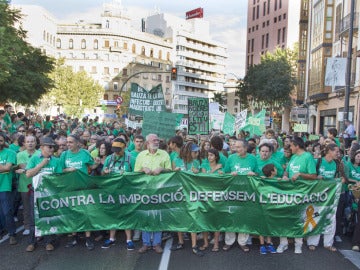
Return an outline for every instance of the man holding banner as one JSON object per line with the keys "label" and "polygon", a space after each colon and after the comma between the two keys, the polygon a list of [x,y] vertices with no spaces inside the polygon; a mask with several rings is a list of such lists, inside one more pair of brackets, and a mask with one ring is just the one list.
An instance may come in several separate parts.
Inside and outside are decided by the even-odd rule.
{"label": "man holding banner", "polygon": [[[284,173],[283,180],[289,180],[296,181],[297,179],[310,180],[317,180],[316,165],[312,155],[310,153],[305,151],[305,145],[303,140],[299,137],[294,137],[291,141],[290,145],[293,155]],[[288,249],[288,241],[286,237],[280,237],[280,243],[277,249],[277,253],[282,253]],[[295,238],[295,254],[301,254],[302,250],[303,238]]]}
{"label": "man holding banner", "polygon": [[[169,155],[166,151],[159,149],[159,145],[160,141],[156,134],[148,134],[146,137],[147,150],[142,151],[138,156],[136,160],[134,172],[142,172],[148,175],[158,175],[162,172],[171,170],[171,163]],[[148,251],[152,246],[156,253],[160,254],[164,251],[161,246],[161,232],[151,232],[143,231],[142,234],[143,246],[139,249],[139,253],[144,253]],[[153,234],[152,244],[151,242],[151,234]]]}
{"label": "man holding banner", "polygon": [[[230,156],[227,161],[224,171],[226,173],[230,173],[233,175],[257,175],[259,171],[258,169],[257,162],[255,156],[247,153],[247,149],[248,145],[246,140],[242,139],[236,141],[236,145],[237,153]],[[236,238],[236,232],[225,232],[225,244],[223,248],[224,251],[228,251],[235,242]],[[249,234],[242,233],[238,233],[238,242],[241,249],[245,252],[249,252],[249,246],[248,248],[247,243],[249,236]]]}

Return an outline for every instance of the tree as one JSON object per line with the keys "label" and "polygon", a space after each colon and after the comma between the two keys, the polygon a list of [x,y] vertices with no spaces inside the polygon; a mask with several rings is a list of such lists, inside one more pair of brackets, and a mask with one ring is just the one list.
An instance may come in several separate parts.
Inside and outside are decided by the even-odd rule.
{"label": "tree", "polygon": [[[17,102],[26,105],[35,104],[39,98],[51,88],[52,82],[48,75],[53,69],[54,60],[45,55],[38,49],[33,47],[25,41],[26,33],[22,28],[20,23],[21,15],[18,10],[11,9],[6,1],[0,0],[0,86],[1,92],[0,99],[0,103],[11,102]],[[17,27],[14,25],[20,25]]]}
{"label": "tree", "polygon": [[226,94],[223,92],[216,92],[212,95],[214,95],[212,99],[212,101],[218,103],[220,106],[220,108],[224,107],[225,104],[226,106]]}
{"label": "tree", "polygon": [[294,63],[296,56],[294,52],[288,49],[284,50],[279,48],[272,54],[267,52],[261,59],[261,63],[250,67],[243,81],[240,82],[237,94],[242,102],[251,109],[264,108],[269,108],[270,110],[274,110],[291,105],[291,100],[290,95],[296,84],[296,79],[295,74],[296,63]]}
{"label": "tree", "polygon": [[64,108],[64,111],[67,115],[81,117],[85,109],[92,109],[99,105],[104,89],[96,82],[84,71],[74,72],[70,66],[66,66],[63,59],[61,59],[56,62],[56,66],[53,72],[50,74],[50,78],[54,81],[54,86],[49,93],[44,96],[43,100],[49,102],[49,106],[60,106]]}

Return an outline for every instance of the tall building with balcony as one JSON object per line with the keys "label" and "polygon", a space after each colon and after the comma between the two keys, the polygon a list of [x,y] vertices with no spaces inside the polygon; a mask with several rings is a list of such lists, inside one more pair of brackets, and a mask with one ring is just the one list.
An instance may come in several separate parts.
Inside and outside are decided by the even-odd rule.
{"label": "tall building with balcony", "polygon": [[[171,87],[170,74],[172,64],[173,44],[161,37],[131,28],[130,17],[118,0],[103,4],[103,9],[101,15],[101,21],[94,23],[85,22],[81,20],[73,23],[59,23],[56,18],[44,9],[36,6],[16,6],[25,14],[24,27],[28,32],[29,42],[35,46],[40,47],[47,53],[57,58],[65,58],[65,64],[71,66],[75,72],[80,71],[85,71],[96,81],[103,86],[105,91],[103,99],[98,102],[106,106],[105,117],[110,118],[115,118],[117,109],[116,98],[124,92],[129,91],[131,82],[141,83],[143,87],[149,90],[161,83],[164,91],[167,107],[171,108],[172,95],[168,94]],[[141,80],[137,77],[133,78],[129,76],[141,71],[146,71]]]}
{"label": "tall building with balcony", "polygon": [[[177,79],[173,84],[172,92],[173,98],[172,112],[187,114],[187,101],[188,97],[203,97],[212,98],[214,92],[220,92],[224,91],[225,75],[225,68],[227,56],[227,49],[225,45],[212,39],[210,35],[210,30],[209,22],[200,17],[185,19],[162,13],[157,13],[146,18],[145,27],[146,32],[160,36],[173,43],[174,47],[173,56],[172,60],[177,68]],[[202,14],[202,9],[196,9]]]}
{"label": "tall building with balcony", "polygon": [[[309,28],[310,35],[309,50],[309,64],[307,76],[308,76],[307,103],[314,107],[314,114],[310,119],[310,131],[323,134],[326,134],[328,128],[334,127],[341,131],[343,130],[342,115],[344,108],[345,100],[344,102],[345,86],[327,86],[325,82],[327,59],[331,57],[338,57],[347,58],[349,51],[348,51],[350,27],[350,5],[351,1],[345,0],[320,0],[316,1],[310,1],[310,12],[311,14]],[[355,124],[358,130],[358,119],[357,112],[359,107],[358,102],[359,83],[360,73],[359,69],[360,67],[357,57],[359,54],[359,41],[357,37],[359,24],[358,15],[360,8],[360,1],[355,1],[357,2],[354,8],[353,35],[353,40],[351,54],[350,90],[349,117]]]}

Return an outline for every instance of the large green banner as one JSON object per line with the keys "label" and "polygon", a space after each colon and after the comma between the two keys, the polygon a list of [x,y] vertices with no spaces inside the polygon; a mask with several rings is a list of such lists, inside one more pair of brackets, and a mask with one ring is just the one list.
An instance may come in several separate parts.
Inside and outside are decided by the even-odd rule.
{"label": "large green banner", "polygon": [[259,235],[274,236],[300,237],[319,234],[327,230],[330,220],[334,220],[341,186],[339,181],[289,181],[243,176],[196,174],[181,172],[164,173],[157,176],[150,176],[138,173],[125,173],[125,175],[93,177],[78,172],[66,173],[67,174],[38,176],[34,178],[36,234],[42,235],[80,231],[119,229],[137,229],[151,231],[181,231],[186,232],[219,231],[241,232]]}
{"label": "large green banner", "polygon": [[182,117],[181,114],[170,113],[164,112],[160,113],[154,112],[144,112],[144,115],[142,127],[142,134],[145,136],[151,133],[155,133],[161,138],[169,139],[174,136],[176,126]]}
{"label": "large green banner", "polygon": [[135,83],[131,83],[131,90],[129,106],[129,114],[134,115],[143,116],[143,113],[149,111],[157,112],[161,112],[166,111],[165,101],[162,89],[162,85],[160,84],[149,91]]}

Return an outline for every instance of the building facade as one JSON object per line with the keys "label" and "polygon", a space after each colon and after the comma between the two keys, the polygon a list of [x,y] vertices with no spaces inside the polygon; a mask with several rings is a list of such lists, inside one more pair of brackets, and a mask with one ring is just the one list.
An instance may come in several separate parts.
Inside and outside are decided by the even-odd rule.
{"label": "building facade", "polygon": [[[360,2],[355,0],[354,11],[354,16],[352,33],[353,41],[351,46],[350,57],[348,48],[349,46],[350,22],[351,0],[313,0],[309,2],[310,11],[309,24],[310,40],[308,50],[308,64],[307,77],[308,82],[306,94],[306,101],[312,109],[310,112],[310,120],[309,131],[315,133],[326,134],[328,128],[333,127],[337,128],[340,132],[343,131],[343,113],[345,105],[345,85],[328,85],[325,81],[328,58],[345,58],[351,62],[350,81],[349,112],[349,120],[353,121],[358,132],[359,122],[358,116],[359,104],[359,89],[360,67],[357,58],[359,54],[359,39],[357,38],[359,25],[358,14],[360,7]],[[344,69],[338,72],[345,72]]]}
{"label": "building facade", "polygon": [[211,39],[209,22],[200,17],[184,19],[167,14],[159,13],[147,17],[145,25],[146,32],[160,36],[173,43],[174,47],[172,56],[172,60],[177,69],[177,79],[174,83],[172,91],[173,100],[172,111],[177,113],[188,114],[187,101],[188,97],[201,97],[212,98],[214,92],[223,92],[225,80],[225,68],[227,56],[227,49],[225,45]]}

